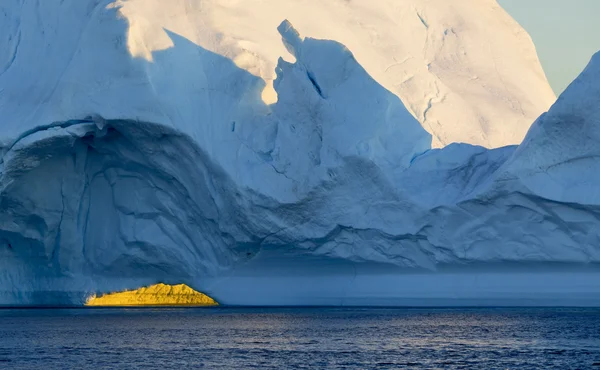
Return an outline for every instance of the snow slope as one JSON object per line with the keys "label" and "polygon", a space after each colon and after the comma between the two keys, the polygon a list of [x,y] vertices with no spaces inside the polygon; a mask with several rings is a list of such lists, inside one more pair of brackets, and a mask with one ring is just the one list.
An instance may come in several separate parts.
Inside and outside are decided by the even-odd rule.
{"label": "snow slope", "polygon": [[[278,59],[273,85],[278,102],[265,104],[265,80],[239,66],[240,60],[207,47],[227,43],[192,15],[203,14],[210,6],[234,4],[229,2],[186,2],[187,9],[153,7],[139,8],[139,2],[89,1],[66,5],[23,1],[4,8],[8,21],[0,24],[11,32],[7,66],[0,75],[1,158],[0,169],[0,305],[83,304],[90,295],[156,284],[186,284],[224,304],[278,304],[471,305],[475,304],[600,305],[598,199],[594,184],[600,72],[598,56],[549,111],[533,125],[522,145],[491,149],[459,143],[431,150],[431,138],[398,97],[380,85],[345,46],[335,41],[301,37],[288,21],[278,26],[280,41],[294,63]],[[165,17],[196,31],[194,39],[167,28],[156,29]],[[155,11],[154,17],[135,15]],[[481,2],[496,10],[494,2]]]}

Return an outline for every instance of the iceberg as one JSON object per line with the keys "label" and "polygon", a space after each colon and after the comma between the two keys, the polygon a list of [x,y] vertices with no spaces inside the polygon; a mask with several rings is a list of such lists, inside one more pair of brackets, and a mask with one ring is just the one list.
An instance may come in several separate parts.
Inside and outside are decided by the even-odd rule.
{"label": "iceberg", "polygon": [[[304,37],[286,20],[278,26],[280,41],[294,61],[277,60],[272,88],[277,101],[264,101],[269,80],[240,66],[246,58],[206,49],[199,44],[229,45],[230,37],[192,27],[205,42],[197,43],[166,27],[157,30],[154,20],[170,16],[154,2],[124,1],[83,1],[69,6],[25,1],[7,9],[7,21],[0,25],[10,35],[0,54],[0,122],[0,305],[83,305],[90,296],[158,284],[185,284],[228,305],[600,305],[600,254],[598,230],[600,194],[595,188],[600,118],[600,56],[596,55],[584,72],[531,127],[521,144],[494,148],[457,142],[437,149],[431,146],[440,133],[428,131],[400,92],[385,89],[344,45],[336,41]],[[228,2],[184,2],[193,8],[180,11],[178,1],[171,10],[173,18],[222,11]],[[419,13],[418,23],[428,30],[434,26]],[[261,56],[253,64],[262,68]],[[495,1],[484,1],[497,10]]]}

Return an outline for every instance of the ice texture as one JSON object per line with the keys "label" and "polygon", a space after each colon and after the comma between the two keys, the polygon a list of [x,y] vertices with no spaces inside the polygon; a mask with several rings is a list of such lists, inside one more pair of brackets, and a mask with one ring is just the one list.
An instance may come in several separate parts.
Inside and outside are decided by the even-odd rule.
{"label": "ice texture", "polygon": [[[0,152],[0,305],[40,305],[83,304],[90,295],[133,289],[158,283],[188,285],[224,304],[271,305],[600,305],[600,270],[598,166],[600,59],[598,55],[550,109],[534,123],[521,145],[491,149],[462,142],[432,149],[432,137],[399,98],[428,100],[410,90],[387,91],[360,63],[348,48],[336,41],[304,37],[286,20],[278,26],[282,55],[277,62],[273,87],[277,102],[264,102],[268,81],[240,66],[247,62],[262,71],[263,59],[227,53],[234,36],[218,33],[231,2],[186,2],[160,8],[161,1],[109,1],[51,2],[9,1],[0,30],[9,36],[8,47],[0,48]],[[156,28],[168,19],[197,21],[186,25],[186,33],[195,30],[195,42],[170,27]],[[448,101],[439,104],[450,120],[462,121],[464,110]],[[527,64],[514,72],[540,82],[541,76]],[[494,125],[494,129],[512,136],[518,121]],[[416,20],[427,30],[438,27],[420,12]],[[466,135],[490,132],[465,124]],[[270,44],[253,44],[249,35],[247,51]],[[494,0],[480,1],[500,13]],[[208,11],[215,24],[200,23]],[[342,11],[345,2],[331,2]],[[241,20],[235,33],[246,30]]]}

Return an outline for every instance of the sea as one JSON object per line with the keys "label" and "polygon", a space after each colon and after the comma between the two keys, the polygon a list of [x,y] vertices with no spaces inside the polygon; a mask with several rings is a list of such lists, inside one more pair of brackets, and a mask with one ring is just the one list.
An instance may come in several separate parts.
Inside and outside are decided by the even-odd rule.
{"label": "sea", "polygon": [[600,309],[577,308],[307,308],[146,307],[140,308],[22,309],[0,309],[0,369],[327,369],[600,369]]}

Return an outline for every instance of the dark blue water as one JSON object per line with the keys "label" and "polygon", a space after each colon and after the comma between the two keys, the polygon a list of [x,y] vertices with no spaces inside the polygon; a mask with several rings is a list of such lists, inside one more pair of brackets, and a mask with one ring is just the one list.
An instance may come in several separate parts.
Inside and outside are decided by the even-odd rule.
{"label": "dark blue water", "polygon": [[188,368],[225,369],[249,368],[276,369],[334,368],[339,369],[381,369],[404,368],[451,369],[575,369],[600,368],[600,309],[337,309],[325,308],[301,309],[155,308],[139,309],[110,309],[0,310],[0,369],[60,369],[83,368],[103,369],[128,368],[184,369]]}

